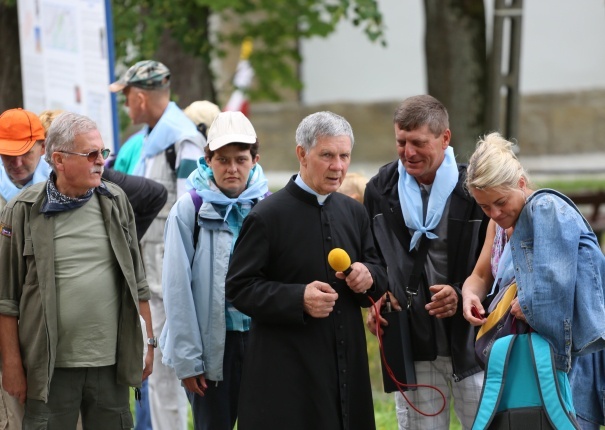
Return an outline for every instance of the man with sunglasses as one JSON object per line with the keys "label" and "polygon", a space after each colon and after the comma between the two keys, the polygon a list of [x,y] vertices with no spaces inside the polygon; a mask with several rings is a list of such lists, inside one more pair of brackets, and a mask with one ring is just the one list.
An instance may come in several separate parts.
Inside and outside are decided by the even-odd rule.
{"label": "man with sunglasses", "polygon": [[[110,91],[123,93],[130,118],[133,124],[144,124],[143,131],[144,139],[139,160],[132,173],[154,180],[165,186],[168,191],[168,202],[151,225],[147,234],[141,238],[142,254],[151,293],[150,303],[153,315],[155,333],[161,333],[166,319],[165,315],[162,290],[162,270],[164,251],[164,228],[170,209],[179,197],[187,193],[186,181],[190,173],[197,169],[197,160],[204,155],[204,147],[206,140],[193,123],[174,102],[170,102],[170,70],[162,63],[151,60],[144,60],[133,65],[115,82],[109,86]],[[155,356],[154,373],[149,380],[149,398],[151,410],[152,426],[155,430],[187,430],[187,399],[174,370],[162,363],[162,353],[158,349]]]}
{"label": "man with sunglasses", "polygon": [[48,428],[75,429],[80,411],[85,429],[132,428],[132,418],[129,405],[129,386],[138,386],[152,372],[154,348],[149,348],[143,362],[142,330],[139,315],[144,319],[148,335],[153,336],[148,300],[149,294],[138,246],[134,216],[126,195],[119,187],[101,179],[105,159],[109,155],[94,121],[81,115],[66,112],[57,117],[48,130],[45,153],[52,170],[48,181],[33,185],[8,203],[0,216],[0,327],[0,348],[4,370],[3,388],[25,406],[23,429],[43,425]]}
{"label": "man with sunglasses", "polygon": [[[109,159],[107,155],[104,155],[105,160],[105,168],[103,172],[102,179],[112,182],[120,187],[125,193],[133,209],[138,238],[143,237],[145,233],[155,218],[166,202],[167,198],[167,191],[164,186],[154,181],[138,176],[129,175],[108,167],[109,165]],[[56,117],[65,111],[58,109],[50,109],[40,113],[39,118],[46,133]]]}

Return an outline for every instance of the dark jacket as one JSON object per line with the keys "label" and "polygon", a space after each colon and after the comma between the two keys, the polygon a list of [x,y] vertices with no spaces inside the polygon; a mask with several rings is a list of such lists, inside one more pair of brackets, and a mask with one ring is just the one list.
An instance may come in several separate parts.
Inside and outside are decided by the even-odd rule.
{"label": "dark jacket", "polygon": [[[484,242],[488,219],[463,186],[467,169],[465,165],[459,165],[459,180],[450,198],[449,215],[447,222],[447,283],[455,288],[459,296],[457,313],[453,316],[444,320],[446,332],[449,336],[449,348],[451,353],[454,377],[457,381],[480,371],[474,356],[475,329],[463,318],[462,309],[461,287],[464,281],[472,272]],[[370,180],[366,189],[364,202],[372,221],[372,228],[379,253],[388,267],[389,279],[389,288],[402,305],[407,302],[405,290],[417,251],[409,251],[411,235],[404,221],[398,193],[398,185],[399,175],[396,161],[382,167],[377,175]],[[413,300],[410,312],[413,355],[414,361],[434,361],[438,355],[435,334],[435,320],[424,308],[431,296],[427,279],[423,272],[418,294]]]}
{"label": "dark jacket", "polygon": [[153,180],[145,178],[141,176],[128,175],[112,169],[106,168],[103,173],[103,179],[110,181],[121,187],[128,199],[134,212],[137,236],[138,240],[140,240],[165,204],[167,200],[168,194],[166,188],[161,184]]}
{"label": "dark jacket", "polygon": [[[324,429],[369,430],[375,428],[364,328],[361,308],[371,305],[368,297],[379,298],[387,288],[386,272],[376,252],[367,214],[362,205],[341,193],[332,193],[321,207],[315,197],[290,181],[286,187],[258,203],[244,221],[231,261],[226,281],[226,297],[239,309],[253,318],[243,371],[239,408],[238,427],[243,430],[287,429],[292,430]],[[371,273],[375,286],[366,294],[358,294],[351,291],[343,280],[339,280],[327,262],[327,254],[336,246],[348,252],[352,261],[365,263]],[[312,318],[303,311],[304,286],[316,280],[329,283],[339,295],[333,310],[327,318]]]}

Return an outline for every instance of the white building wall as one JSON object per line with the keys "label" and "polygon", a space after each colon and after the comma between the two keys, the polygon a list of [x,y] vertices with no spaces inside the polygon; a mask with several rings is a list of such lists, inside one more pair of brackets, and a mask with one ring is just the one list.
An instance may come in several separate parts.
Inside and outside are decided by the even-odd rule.
{"label": "white building wall", "polygon": [[[386,26],[387,48],[369,42],[360,29],[347,22],[340,24],[337,32],[328,38],[301,42],[303,93],[303,102],[309,104],[332,102],[366,102],[396,100],[412,95],[426,92],[426,75],[423,43],[425,30],[423,0],[384,0],[379,2]],[[605,89],[605,2],[601,0],[524,0],[521,71],[521,90],[523,94],[560,92],[591,89]],[[486,0],[486,15],[491,18],[493,10],[493,0]]]}

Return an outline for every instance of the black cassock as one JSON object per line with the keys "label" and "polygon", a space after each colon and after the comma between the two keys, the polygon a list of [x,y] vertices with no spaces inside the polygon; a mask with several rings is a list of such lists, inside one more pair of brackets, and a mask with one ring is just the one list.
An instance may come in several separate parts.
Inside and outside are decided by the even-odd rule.
{"label": "black cassock", "polygon": [[[364,328],[361,308],[371,305],[368,295],[376,300],[385,292],[387,283],[386,271],[380,264],[374,245],[367,213],[361,204],[341,193],[332,193],[321,207],[316,197],[303,190],[291,180],[285,188],[270,196],[256,206],[245,220],[232,257],[227,277],[226,296],[238,309],[253,317],[242,380],[238,424],[239,430],[271,430],[275,429],[304,430],[327,429],[366,430],[375,428]],[[336,247],[345,249],[353,261],[365,263],[372,275],[375,284],[367,295],[352,292],[343,280],[339,280],[327,262],[327,254]],[[333,311],[327,318],[313,318],[303,312],[303,297],[305,286],[315,280],[329,283],[339,296]]]}

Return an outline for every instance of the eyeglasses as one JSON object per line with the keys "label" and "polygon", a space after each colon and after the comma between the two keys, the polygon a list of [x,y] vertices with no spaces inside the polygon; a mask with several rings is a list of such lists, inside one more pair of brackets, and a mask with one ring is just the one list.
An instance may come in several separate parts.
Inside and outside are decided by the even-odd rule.
{"label": "eyeglasses", "polygon": [[104,161],[105,160],[107,159],[111,151],[107,148],[104,149],[92,151],[88,153],[81,153],[66,151],[56,151],[59,152],[86,157],[89,162],[94,162],[98,157],[100,153]]}

